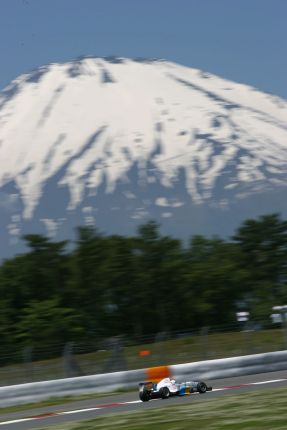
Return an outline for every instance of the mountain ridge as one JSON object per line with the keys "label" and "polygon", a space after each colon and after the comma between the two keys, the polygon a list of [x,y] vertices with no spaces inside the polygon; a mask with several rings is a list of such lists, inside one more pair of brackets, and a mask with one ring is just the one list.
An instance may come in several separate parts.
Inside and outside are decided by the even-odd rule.
{"label": "mountain ridge", "polygon": [[[1,212],[9,213],[10,222],[3,227],[15,241],[26,225],[30,224],[42,203],[48,183],[52,180],[55,194],[65,190],[66,207],[58,217],[64,225],[72,212],[89,207],[91,213],[110,211],[109,207],[103,208],[98,194],[114,196],[117,201],[116,192],[120,189],[125,202],[117,211],[125,211],[132,201],[137,201],[138,207],[127,216],[127,224],[138,214],[138,221],[147,219],[155,211],[162,210],[159,219],[175,218],[181,208],[204,206],[206,211],[213,207],[226,213],[232,205],[258,194],[284,193],[287,173],[287,101],[261,92],[252,87],[226,80],[211,74],[163,60],[151,59],[129,59],[118,57],[87,57],[63,64],[55,63],[41,67],[16,79],[0,93],[0,180]],[[41,212],[42,224],[53,226],[52,209],[47,217]],[[143,188],[145,196],[140,202],[137,198]],[[84,218],[94,218],[87,209]],[[130,191],[137,180],[136,191]],[[177,193],[185,195],[182,200]]]}

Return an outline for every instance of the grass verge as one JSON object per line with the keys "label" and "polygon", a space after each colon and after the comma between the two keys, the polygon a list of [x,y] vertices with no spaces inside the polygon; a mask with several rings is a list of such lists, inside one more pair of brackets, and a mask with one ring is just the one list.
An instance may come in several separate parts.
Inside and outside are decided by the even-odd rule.
{"label": "grass verge", "polygon": [[76,396],[54,397],[40,402],[6,407],[0,407],[0,418],[2,413],[3,414],[11,413],[15,412],[19,412],[31,409],[43,408],[45,407],[62,405],[63,404],[76,402],[84,400],[95,399],[101,397],[107,397],[122,393],[135,392],[135,389],[131,389],[127,390],[121,389],[123,390],[118,390],[113,392],[93,394],[89,394]]}
{"label": "grass verge", "polygon": [[[79,430],[110,429],[115,428],[118,430],[150,430],[190,430],[190,428],[199,428],[213,430],[285,430],[287,421],[287,390],[282,388],[274,390],[260,391],[233,396],[207,400],[202,402],[191,402],[190,404],[178,406],[171,406],[160,409],[150,409],[143,412],[121,413],[111,416],[107,416],[93,420],[53,427],[49,427],[50,430]],[[49,428],[41,428],[45,430]]]}

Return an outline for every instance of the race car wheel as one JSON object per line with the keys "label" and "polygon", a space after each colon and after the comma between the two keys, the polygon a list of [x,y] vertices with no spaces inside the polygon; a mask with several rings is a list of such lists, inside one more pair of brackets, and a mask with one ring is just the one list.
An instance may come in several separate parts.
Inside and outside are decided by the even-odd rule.
{"label": "race car wheel", "polygon": [[168,388],[166,387],[164,387],[160,389],[159,392],[160,396],[162,399],[166,399],[170,396],[170,392]]}
{"label": "race car wheel", "polygon": [[140,390],[139,396],[140,400],[144,402],[149,401],[150,399],[150,394],[145,390],[141,391]]}
{"label": "race car wheel", "polygon": [[198,392],[201,393],[205,393],[207,391],[207,387],[205,383],[203,382],[198,382],[197,387]]}

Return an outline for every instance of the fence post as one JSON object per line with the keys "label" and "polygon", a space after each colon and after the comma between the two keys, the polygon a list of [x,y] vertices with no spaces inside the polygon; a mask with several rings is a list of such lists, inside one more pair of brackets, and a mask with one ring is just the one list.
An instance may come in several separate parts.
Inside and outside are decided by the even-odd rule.
{"label": "fence post", "polygon": [[200,331],[201,344],[201,348],[204,352],[203,354],[203,358],[206,359],[210,358],[211,354],[209,348],[209,340],[208,336],[209,332],[209,327],[202,327]]}
{"label": "fence post", "polygon": [[208,335],[209,331],[209,327],[202,327],[200,331],[201,348],[203,352],[203,356],[199,358],[207,359],[210,358],[209,343]]}
{"label": "fence post", "polygon": [[[167,363],[169,360],[168,356],[167,358],[166,350],[162,344],[161,344],[159,348],[157,348],[158,350],[158,356],[159,360],[158,364],[162,365],[167,364]],[[157,344],[164,342],[168,340],[168,334],[165,332],[160,332],[156,334],[154,339],[154,343]]]}
{"label": "fence post", "polygon": [[108,348],[111,352],[111,356],[110,357],[107,361],[104,370],[108,372],[117,371],[122,371],[126,370],[126,362],[123,349],[122,340],[120,336],[116,336],[118,337],[114,337],[107,340]]}
{"label": "fence post", "polygon": [[82,376],[85,374],[77,363],[73,355],[74,342],[69,342],[65,344],[63,352],[63,357],[64,377],[70,378],[68,377]]}
{"label": "fence post", "polygon": [[27,346],[23,349],[22,353],[24,368],[24,378],[25,382],[32,382],[34,378],[33,371],[33,362],[32,355],[33,349],[31,346]]}
{"label": "fence post", "polygon": [[253,349],[252,344],[251,337],[253,330],[249,328],[249,326],[247,322],[242,329],[243,338],[244,346],[243,344],[243,349],[242,353],[247,355],[253,353]]}
{"label": "fence post", "polygon": [[284,345],[286,350],[287,348],[287,319],[286,308],[282,313],[282,324],[284,340],[285,345]]}

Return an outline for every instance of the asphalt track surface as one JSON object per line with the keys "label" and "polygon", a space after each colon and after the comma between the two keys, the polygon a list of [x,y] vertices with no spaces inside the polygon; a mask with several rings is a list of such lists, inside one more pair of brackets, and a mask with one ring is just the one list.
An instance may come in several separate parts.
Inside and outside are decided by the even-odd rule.
{"label": "asphalt track surface", "polygon": [[77,422],[111,414],[138,411],[144,411],[153,408],[160,408],[193,402],[203,402],[207,399],[213,399],[225,396],[237,395],[242,393],[281,387],[287,387],[287,371],[259,374],[210,381],[206,381],[212,385],[214,390],[203,395],[194,394],[194,395],[182,397],[176,397],[165,400],[153,400],[148,402],[144,402],[139,401],[137,392],[116,395],[64,404],[42,408],[32,409],[16,413],[0,414],[0,430],[25,430],[36,429],[51,426],[62,425],[69,422]]}

